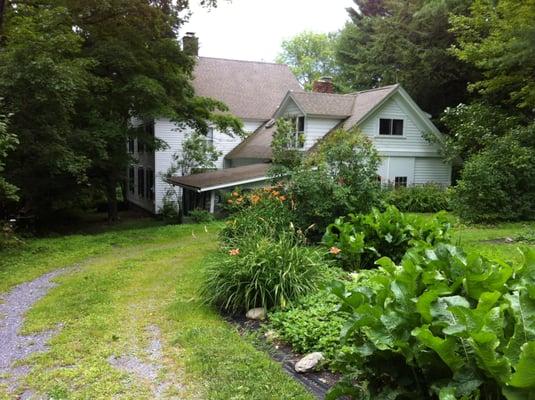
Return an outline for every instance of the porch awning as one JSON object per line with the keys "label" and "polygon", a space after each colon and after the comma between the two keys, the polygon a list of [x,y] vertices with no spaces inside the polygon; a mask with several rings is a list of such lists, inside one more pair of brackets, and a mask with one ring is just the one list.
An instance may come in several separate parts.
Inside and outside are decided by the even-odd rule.
{"label": "porch awning", "polygon": [[173,176],[168,179],[168,183],[178,186],[201,193],[209,191],[234,187],[246,184],[264,181],[268,179],[268,170],[271,164],[265,163],[262,163],[202,173],[186,176]]}

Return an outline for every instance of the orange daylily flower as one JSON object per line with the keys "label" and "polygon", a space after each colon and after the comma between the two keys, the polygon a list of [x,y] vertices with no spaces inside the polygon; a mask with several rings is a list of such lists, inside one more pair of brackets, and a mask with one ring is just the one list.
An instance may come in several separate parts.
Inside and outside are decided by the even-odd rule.
{"label": "orange daylily flower", "polygon": [[332,247],[331,247],[329,251],[330,253],[331,254],[336,255],[340,253],[341,251],[342,250],[334,246]]}

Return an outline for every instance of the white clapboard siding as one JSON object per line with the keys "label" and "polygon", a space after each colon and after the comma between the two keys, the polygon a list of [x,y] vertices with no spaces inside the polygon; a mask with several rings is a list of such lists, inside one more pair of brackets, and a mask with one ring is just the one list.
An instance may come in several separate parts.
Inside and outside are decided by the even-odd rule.
{"label": "white clapboard siding", "polygon": [[311,148],[316,142],[322,138],[338,124],[341,121],[336,119],[331,119],[311,117],[306,117],[305,124],[305,140],[304,149],[307,150]]}
{"label": "white clapboard siding", "polygon": [[[424,153],[427,155],[434,154],[438,155],[439,148],[437,144],[431,143],[426,140],[423,135],[425,129],[422,123],[418,123],[417,118],[399,95],[395,95],[390,99],[368,118],[359,125],[360,130],[371,138],[375,146],[380,153],[393,153],[397,152],[414,153]],[[381,118],[400,119],[404,120],[403,136],[379,136],[379,121]]]}
{"label": "white clapboard siding", "polygon": [[[168,119],[159,119],[155,121],[155,137],[164,141],[167,145],[164,149],[156,151],[155,158],[155,210],[157,214],[163,203],[163,199],[166,193],[167,189],[172,187],[162,180],[173,163],[173,155],[181,149],[186,134],[191,133],[191,129],[177,130],[175,123],[174,123]],[[177,192],[180,196],[181,192],[178,187]]]}
{"label": "white clapboard siding", "polygon": [[298,116],[303,115],[303,114],[295,102],[290,97],[287,102],[283,112],[282,111],[282,115],[289,116]]}
{"label": "white clapboard siding", "polygon": [[[155,123],[155,134],[157,138],[163,140],[167,145],[165,149],[157,151],[155,155],[154,167],[156,172],[155,187],[155,209],[157,213],[163,203],[163,198],[169,188],[174,189],[176,194],[181,195],[181,189],[170,185],[164,182],[162,178],[173,164],[173,154],[180,154],[182,148],[182,144],[186,137],[190,135],[193,131],[189,128],[177,129],[176,125],[171,121],[167,119],[158,119]],[[223,153],[221,157],[216,162],[216,167],[221,170],[224,166],[224,156],[240,143],[243,140],[237,136],[232,137],[214,129],[214,147]],[[243,123],[245,132],[249,134],[255,131],[264,121],[244,120]]]}
{"label": "white clapboard siding", "polygon": [[437,158],[428,158],[418,157],[415,161],[415,184],[436,183],[449,186],[451,183],[451,164],[444,163],[443,159]]}

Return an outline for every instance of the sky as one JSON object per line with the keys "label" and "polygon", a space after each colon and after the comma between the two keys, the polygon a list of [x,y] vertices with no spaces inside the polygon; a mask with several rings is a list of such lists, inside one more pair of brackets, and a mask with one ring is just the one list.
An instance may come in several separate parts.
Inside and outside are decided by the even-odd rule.
{"label": "sky", "polygon": [[219,0],[217,8],[208,10],[199,6],[193,0],[191,8],[193,12],[189,22],[182,29],[182,33],[193,32],[200,38],[200,56],[260,61],[273,61],[279,52],[282,41],[306,30],[317,32],[330,32],[339,30],[349,18],[345,8],[355,5],[351,0]]}

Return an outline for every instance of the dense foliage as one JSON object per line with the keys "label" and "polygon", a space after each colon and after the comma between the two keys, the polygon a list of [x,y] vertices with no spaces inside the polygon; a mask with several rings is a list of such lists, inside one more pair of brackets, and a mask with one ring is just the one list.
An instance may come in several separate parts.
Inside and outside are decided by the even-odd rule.
{"label": "dense foliage", "polygon": [[[21,144],[8,155],[5,173],[9,181],[20,188],[21,203],[12,211],[23,209],[41,216],[50,216],[53,211],[87,205],[99,197],[107,196],[111,220],[116,219],[118,186],[124,185],[127,165],[132,161],[125,144],[128,136],[137,138],[150,149],[164,145],[131,124],[132,120],[149,121],[157,117],[166,117],[182,126],[187,125],[204,134],[212,123],[223,132],[241,134],[241,122],[222,112],[228,110],[224,104],[211,99],[196,97],[190,82],[195,59],[181,49],[177,32],[184,22],[182,16],[188,7],[188,1],[149,0],[64,0],[66,1],[7,2],[0,57],[0,95],[4,100],[6,112],[12,114],[7,129],[9,133],[17,135]],[[213,5],[215,0],[202,2]]]}
{"label": "dense foliage", "polygon": [[386,255],[398,263],[408,250],[421,242],[432,245],[450,241],[449,231],[451,226],[445,214],[440,213],[431,218],[427,218],[416,215],[403,214],[395,206],[388,206],[384,212],[374,209],[368,215],[356,214],[351,214],[347,217],[337,218],[333,224],[329,225],[323,239],[323,243],[328,246],[333,257],[340,261],[344,268],[350,270],[373,267],[376,260]]}
{"label": "dense foliage", "polygon": [[281,180],[284,192],[293,203],[294,222],[314,240],[319,239],[327,226],[337,216],[345,215],[351,212],[366,212],[380,203],[380,186],[377,180],[376,172],[380,162],[377,152],[369,138],[357,131],[337,130],[329,134],[307,157],[300,159],[295,154],[295,149],[288,147],[288,142],[283,140],[273,142],[274,165],[272,173]]}
{"label": "dense foliage", "polygon": [[535,108],[535,83],[533,78],[535,70],[535,26],[533,22],[535,18],[535,2],[531,0],[501,0],[497,1],[481,0],[474,0],[470,6],[470,13],[466,15],[456,15],[451,17],[452,29],[456,38],[456,44],[452,49],[454,54],[462,61],[472,64],[482,72],[482,78],[470,85],[470,89],[478,93],[493,103],[501,103],[508,106],[512,109],[517,108],[532,116]]}
{"label": "dense foliage", "polygon": [[0,114],[0,220],[3,216],[1,211],[5,209],[6,202],[11,201],[15,201],[19,199],[17,194],[18,188],[10,183],[2,176],[5,168],[5,160],[9,151],[13,150],[18,143],[18,139],[16,135],[7,132],[7,118]]}
{"label": "dense foliage", "polygon": [[427,184],[423,185],[417,185],[406,187],[401,187],[397,188],[389,187],[384,188],[385,200],[386,204],[393,205],[402,212],[415,212],[424,213],[437,212],[450,209],[450,190],[442,186],[434,184]]}
{"label": "dense foliage", "polygon": [[303,354],[314,352],[321,352],[324,356],[329,369],[334,370],[340,369],[343,365],[338,365],[337,361],[342,359],[349,353],[353,351],[351,340],[343,344],[339,334],[346,322],[346,318],[338,311],[339,303],[338,298],[326,289],[311,293],[298,301],[296,305],[286,310],[278,310],[270,315],[270,326],[275,329],[280,339],[292,346],[293,351]]}
{"label": "dense foliage", "polygon": [[534,283],[535,257],[533,250],[524,252],[524,263],[512,266],[503,262],[489,260],[476,254],[465,255],[459,248],[442,244],[433,249],[420,249],[409,252],[399,265],[387,258],[379,259],[380,268],[360,272],[357,277],[357,285],[348,292],[342,283],[333,286],[333,293],[339,296],[343,311],[347,313],[348,321],[341,333],[344,338],[356,341],[355,352],[347,361],[347,371],[352,375],[350,379],[331,393],[332,400],[343,394],[351,394],[357,399],[433,399],[499,399],[503,396],[509,400],[530,399],[535,393],[533,370],[535,347],[535,331],[533,312],[535,305]]}
{"label": "dense foliage", "polygon": [[299,236],[287,231],[280,234],[277,238],[263,237],[259,235],[243,236],[240,241],[240,247],[232,248],[224,247],[222,251],[206,270],[206,277],[204,281],[203,295],[207,302],[214,305],[227,312],[245,311],[255,307],[262,307],[267,308],[276,307],[285,308],[300,297],[317,288],[321,275],[321,268],[326,264],[318,250],[304,246]]}
{"label": "dense foliage", "polygon": [[450,31],[449,17],[451,13],[465,14],[471,1],[464,0],[426,1],[422,0],[357,0],[357,8],[349,11],[353,22],[348,22],[341,32],[336,51],[337,59],[341,73],[339,80],[345,84],[348,91],[368,89],[400,82],[421,108],[437,117],[447,106],[454,106],[467,99],[467,84],[475,75],[475,68],[456,58],[448,49],[455,41],[455,37]]}
{"label": "dense foliage", "polygon": [[477,222],[481,221],[485,222],[503,220],[510,220],[531,219],[535,218],[535,124],[525,128],[516,128],[509,134],[496,140],[483,151],[471,157],[467,162],[462,172],[460,181],[454,191],[453,202],[454,207],[461,217],[467,220]]}

